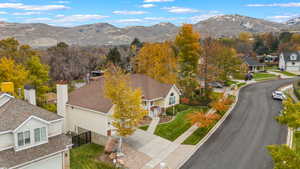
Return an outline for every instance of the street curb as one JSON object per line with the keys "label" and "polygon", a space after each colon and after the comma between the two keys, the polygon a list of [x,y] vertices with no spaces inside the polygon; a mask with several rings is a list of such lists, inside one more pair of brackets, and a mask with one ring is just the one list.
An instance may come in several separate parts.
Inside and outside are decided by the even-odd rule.
{"label": "street curb", "polygon": [[188,155],[186,159],[182,161],[179,165],[177,165],[176,169],[180,169],[193,155],[204,143],[208,140],[223,123],[231,113],[235,107],[238,102],[240,96],[240,91],[244,88],[253,84],[255,84],[258,82],[253,82],[255,83],[250,83],[243,86],[239,88],[237,92],[235,101],[231,106],[230,108],[218,122],[208,133],[196,146],[194,150]]}

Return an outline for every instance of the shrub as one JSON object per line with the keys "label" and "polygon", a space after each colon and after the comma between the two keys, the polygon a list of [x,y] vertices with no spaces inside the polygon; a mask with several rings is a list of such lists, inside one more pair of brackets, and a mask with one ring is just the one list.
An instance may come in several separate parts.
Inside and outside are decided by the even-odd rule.
{"label": "shrub", "polygon": [[[167,108],[166,113],[167,115],[172,116],[176,114],[177,112],[181,112],[186,110],[190,108],[190,106],[183,104],[179,104],[174,107],[171,107]],[[172,113],[175,112],[175,114]]]}
{"label": "shrub", "polygon": [[293,85],[294,91],[294,93],[296,97],[300,100],[300,81],[296,81],[296,83],[295,81]]}

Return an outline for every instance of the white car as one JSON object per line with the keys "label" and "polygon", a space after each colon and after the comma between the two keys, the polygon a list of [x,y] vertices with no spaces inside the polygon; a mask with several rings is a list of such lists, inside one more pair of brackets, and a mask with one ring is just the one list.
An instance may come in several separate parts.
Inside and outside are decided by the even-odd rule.
{"label": "white car", "polygon": [[286,97],[284,93],[280,91],[274,91],[272,94],[272,98],[275,100],[281,100],[282,102],[282,100],[286,99]]}

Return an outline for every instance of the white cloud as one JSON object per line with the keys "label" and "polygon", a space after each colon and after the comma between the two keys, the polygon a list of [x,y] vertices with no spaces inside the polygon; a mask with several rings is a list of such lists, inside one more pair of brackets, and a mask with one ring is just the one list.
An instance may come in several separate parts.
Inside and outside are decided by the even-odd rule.
{"label": "white cloud", "polygon": [[136,23],[140,23],[144,21],[141,19],[122,19],[114,21],[114,22],[118,23],[129,24]]}
{"label": "white cloud", "polygon": [[13,13],[12,15],[19,16],[24,16],[37,15],[41,14],[41,12],[15,12],[17,13]]}
{"label": "white cloud", "polygon": [[144,0],[145,3],[149,3],[158,2],[173,2],[176,0]]}
{"label": "white cloud", "polygon": [[69,1],[53,1],[53,3],[64,4],[69,4],[71,2]]}
{"label": "white cloud", "polygon": [[300,3],[296,2],[292,2],[290,3],[280,3],[264,4],[249,4],[246,6],[251,7],[300,7]]}
{"label": "white cloud", "polygon": [[165,10],[166,10],[171,13],[194,13],[199,12],[199,10],[193,9],[192,8],[178,7],[172,6],[174,7],[169,7],[161,8]]}
{"label": "white cloud", "polygon": [[0,18],[0,22],[7,21],[7,19],[5,18]]}
{"label": "white cloud", "polygon": [[0,3],[0,8],[13,9],[18,9],[32,11],[46,11],[55,10],[68,9],[69,7],[62,5],[26,5],[22,3]]}
{"label": "white cloud", "polygon": [[53,24],[68,24],[70,25],[74,23],[86,22],[87,21],[103,19],[108,17],[109,16],[98,15],[94,14],[88,15],[77,14],[79,15],[72,15],[68,16],[62,15],[56,15],[55,18],[31,18],[26,20],[26,22],[37,22]]}
{"label": "white cloud", "polygon": [[145,14],[148,12],[144,11],[113,11],[113,14],[126,15],[140,15]]}
{"label": "white cloud", "polygon": [[214,13],[210,13],[208,14],[204,14],[191,17],[190,19],[192,23],[197,23],[204,20],[208,19],[212,17],[220,16],[223,14]]}
{"label": "white cloud", "polygon": [[144,4],[139,7],[146,8],[152,8],[156,6],[157,5],[151,4]]}
{"label": "white cloud", "polygon": [[4,11],[0,11],[0,15],[3,15],[8,13]]}
{"label": "white cloud", "polygon": [[144,20],[153,21],[161,21],[159,22],[164,21],[172,21],[177,20],[179,19],[174,17],[174,18],[161,17],[145,17]]}

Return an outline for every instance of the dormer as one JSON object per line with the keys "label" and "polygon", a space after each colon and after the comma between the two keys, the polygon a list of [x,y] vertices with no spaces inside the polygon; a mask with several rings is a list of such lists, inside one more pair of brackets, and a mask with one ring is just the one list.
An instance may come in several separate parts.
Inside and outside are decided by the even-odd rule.
{"label": "dormer", "polygon": [[297,59],[297,54],[294,54],[294,53],[290,55],[290,60],[292,61],[296,61]]}
{"label": "dormer", "polygon": [[15,151],[20,151],[26,149],[43,144],[48,143],[48,127],[50,123],[49,122],[39,118],[35,116],[31,116],[13,131],[14,139],[14,147]]}

